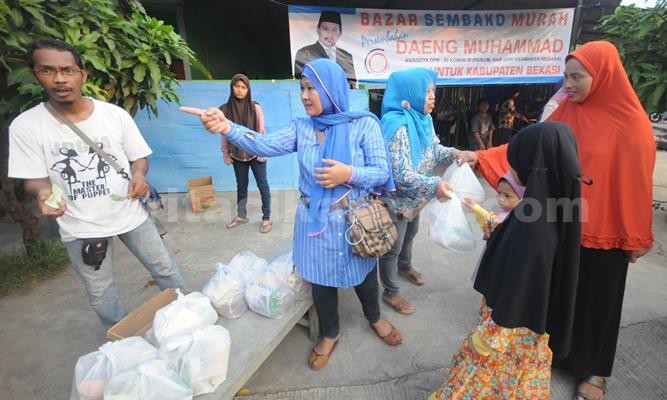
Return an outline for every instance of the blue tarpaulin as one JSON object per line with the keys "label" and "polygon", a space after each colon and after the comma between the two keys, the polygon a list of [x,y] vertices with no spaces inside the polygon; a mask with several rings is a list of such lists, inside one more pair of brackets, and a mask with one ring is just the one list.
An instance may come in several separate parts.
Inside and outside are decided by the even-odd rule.
{"label": "blue tarpaulin", "polygon": [[[207,176],[212,176],[217,191],[236,191],[236,186],[233,168],[224,164],[222,159],[220,135],[209,134],[202,126],[197,117],[180,112],[178,104],[161,102],[158,106],[158,117],[150,116],[145,112],[141,112],[136,115],[135,120],[153,152],[149,158],[150,164],[149,181],[161,192],[187,192],[187,181],[192,178]],[[298,80],[285,81],[251,81],[252,99],[259,102],[264,112],[267,135],[288,124],[291,119],[306,116],[299,97],[300,87]],[[226,102],[229,95],[229,81],[183,81],[177,91],[182,105],[202,108],[217,107]],[[268,159],[268,180],[272,190],[289,190],[297,188],[298,176],[298,168],[296,154]],[[368,110],[368,92],[361,90],[353,90],[350,96],[351,109],[358,111]],[[250,173],[251,179],[248,190],[256,190],[255,182]]]}

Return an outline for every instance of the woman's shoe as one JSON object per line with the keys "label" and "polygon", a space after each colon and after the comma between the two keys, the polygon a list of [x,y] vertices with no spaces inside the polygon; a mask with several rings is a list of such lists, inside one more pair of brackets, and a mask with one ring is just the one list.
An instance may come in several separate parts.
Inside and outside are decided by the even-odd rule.
{"label": "woman's shoe", "polygon": [[317,352],[314,347],[309,357],[308,364],[311,369],[316,371],[321,369],[325,367],[328,363],[329,359],[336,347],[339,341],[339,338],[336,338],[334,343],[331,349],[328,354],[321,354]]}
{"label": "woman's shoe", "polygon": [[[385,321],[391,328],[390,332],[385,335],[381,335],[373,324],[370,325],[374,331],[379,338],[382,339],[385,344],[392,346],[399,346],[402,342],[402,337],[399,330],[392,325],[392,324],[385,320]],[[377,321],[379,322],[383,320]]]}

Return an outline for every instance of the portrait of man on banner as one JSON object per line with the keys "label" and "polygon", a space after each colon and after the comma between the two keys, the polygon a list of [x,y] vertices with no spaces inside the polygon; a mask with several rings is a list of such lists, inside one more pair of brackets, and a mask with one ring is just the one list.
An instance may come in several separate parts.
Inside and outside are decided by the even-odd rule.
{"label": "portrait of man on banner", "polygon": [[356,82],[353,58],[350,53],[336,46],[336,44],[342,33],[341,13],[334,11],[322,11],[320,15],[316,30],[317,34],[317,41],[310,45],[303,47],[297,51],[294,64],[294,76],[300,79],[304,65],[313,60],[321,58],[328,58],[338,63],[343,69],[349,82]]}

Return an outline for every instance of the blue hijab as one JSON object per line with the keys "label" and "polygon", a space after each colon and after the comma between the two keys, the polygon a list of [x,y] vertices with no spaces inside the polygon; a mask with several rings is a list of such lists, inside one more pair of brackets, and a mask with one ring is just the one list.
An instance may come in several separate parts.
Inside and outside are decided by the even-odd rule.
{"label": "blue hijab", "polygon": [[[352,146],[349,133],[352,121],[364,117],[371,117],[379,122],[376,116],[369,112],[349,112],[349,90],[346,76],[342,68],[335,62],[328,59],[317,59],[305,65],[302,75],[310,80],[318,93],[322,108],[322,114],[310,118],[315,128],[325,133],[325,139],[319,162],[316,167],[329,167],[321,159],[333,159],[351,166],[352,160]],[[310,195],[309,217],[307,232],[310,237],[321,233],[325,230],[331,205],[343,199],[350,192],[350,187],[346,185],[338,185],[334,188],[328,189],[318,184],[313,184]],[[384,186],[393,190],[393,181],[391,177]]]}
{"label": "blue hijab", "polygon": [[402,125],[406,125],[410,144],[412,167],[418,169],[424,150],[432,146],[433,123],[430,114],[425,114],[424,107],[427,89],[432,82],[435,86],[437,72],[423,68],[413,68],[395,72],[390,75],[384,95],[381,112],[382,116],[381,123],[383,133],[387,142],[391,141],[395,133]]}

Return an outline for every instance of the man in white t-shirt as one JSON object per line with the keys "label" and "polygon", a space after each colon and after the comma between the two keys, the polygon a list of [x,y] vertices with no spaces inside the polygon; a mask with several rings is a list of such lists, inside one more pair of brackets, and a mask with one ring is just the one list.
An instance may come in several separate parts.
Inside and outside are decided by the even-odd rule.
{"label": "man in white t-shirt", "polygon": [[[114,105],[83,96],[81,91],[87,75],[78,52],[67,43],[52,39],[39,39],[29,44],[27,58],[34,80],[41,85],[48,96],[48,102],[74,123],[129,174],[130,180],[124,178],[69,128],[47,110],[43,103],[20,114],[10,125],[9,177],[23,179],[26,193],[35,196],[41,215],[57,219],[61,236],[73,267],[84,283],[90,303],[105,327],[109,327],[124,317],[127,312],[119,297],[113,278],[112,248],[113,236],[117,236],[144,265],[161,289],[186,286],[182,277],[139,197],[150,197],[150,190],[145,177],[148,171],[147,157],[151,151],[130,115],[124,110]],[[60,204],[51,200],[52,185],[57,186],[63,194]],[[97,255],[97,262],[83,255],[86,249],[89,255]],[[103,249],[107,245],[106,257]]]}

